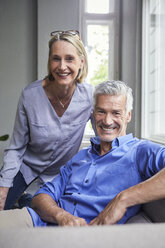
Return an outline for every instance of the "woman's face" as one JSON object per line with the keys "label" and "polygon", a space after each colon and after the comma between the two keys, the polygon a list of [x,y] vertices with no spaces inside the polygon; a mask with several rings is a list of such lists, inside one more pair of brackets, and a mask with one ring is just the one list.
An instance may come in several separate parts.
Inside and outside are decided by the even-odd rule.
{"label": "woman's face", "polygon": [[82,68],[83,64],[83,59],[82,59],[78,56],[76,48],[70,43],[66,41],[56,41],[52,46],[51,50],[50,61],[50,66],[51,72],[55,80],[55,82],[61,85],[69,85],[75,83],[75,80],[78,74],[80,68]]}

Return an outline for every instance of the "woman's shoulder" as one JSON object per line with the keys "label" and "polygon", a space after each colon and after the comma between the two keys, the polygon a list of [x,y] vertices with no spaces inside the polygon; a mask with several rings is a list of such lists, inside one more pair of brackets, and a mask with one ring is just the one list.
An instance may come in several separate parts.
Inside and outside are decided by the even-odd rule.
{"label": "woman's shoulder", "polygon": [[82,89],[93,91],[94,90],[94,86],[91,84],[84,82],[82,83],[77,83],[77,86]]}
{"label": "woman's shoulder", "polygon": [[78,83],[77,86],[79,92],[82,97],[87,97],[91,99],[93,98],[93,95],[94,89],[93,85],[89,84],[84,82],[85,83]]}
{"label": "woman's shoulder", "polygon": [[20,96],[19,102],[26,102],[27,98],[29,102],[30,101],[35,98],[40,97],[42,88],[42,80],[37,80],[33,82],[28,84],[22,91],[21,95]]}
{"label": "woman's shoulder", "polygon": [[24,89],[23,91],[28,91],[37,87],[41,87],[42,85],[42,80],[37,80],[33,82],[28,84]]}

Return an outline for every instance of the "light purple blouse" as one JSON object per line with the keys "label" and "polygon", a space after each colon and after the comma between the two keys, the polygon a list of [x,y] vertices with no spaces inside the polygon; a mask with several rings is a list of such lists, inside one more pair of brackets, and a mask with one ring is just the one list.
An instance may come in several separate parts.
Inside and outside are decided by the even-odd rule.
{"label": "light purple blouse", "polygon": [[71,101],[68,107],[62,117],[58,117],[47,96],[42,86],[42,79],[27,86],[23,91],[20,97],[18,105],[14,129],[9,148],[5,150],[4,161],[4,165],[0,173],[0,186],[7,187],[12,187],[13,179],[19,170],[20,170],[24,177],[27,184],[28,184],[39,175],[44,182],[48,181],[54,178],[59,172],[60,167],[66,163],[70,159],[78,152],[80,146],[87,121],[91,118],[93,107],[93,86],[85,83],[79,84],[78,82]]}

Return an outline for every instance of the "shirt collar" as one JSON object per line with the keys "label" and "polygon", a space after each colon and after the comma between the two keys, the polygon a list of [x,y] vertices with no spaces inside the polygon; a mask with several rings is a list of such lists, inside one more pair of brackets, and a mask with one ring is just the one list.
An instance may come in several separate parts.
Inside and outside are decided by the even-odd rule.
{"label": "shirt collar", "polygon": [[[131,132],[130,134],[129,134],[115,138],[112,142],[112,149],[116,147],[118,147],[127,142],[131,140],[132,138],[133,140],[133,136]],[[96,151],[99,152],[100,148],[100,140],[99,136],[94,136],[96,137],[93,137],[90,139],[92,148]]]}

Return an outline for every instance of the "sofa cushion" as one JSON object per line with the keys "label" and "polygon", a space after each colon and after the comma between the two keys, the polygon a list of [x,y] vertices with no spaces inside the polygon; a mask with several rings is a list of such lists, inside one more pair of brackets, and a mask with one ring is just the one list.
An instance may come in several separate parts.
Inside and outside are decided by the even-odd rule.
{"label": "sofa cushion", "polygon": [[163,200],[160,200],[144,204],[142,207],[142,209],[144,212],[152,222],[156,222],[158,223],[165,222],[165,199],[161,199]]}

